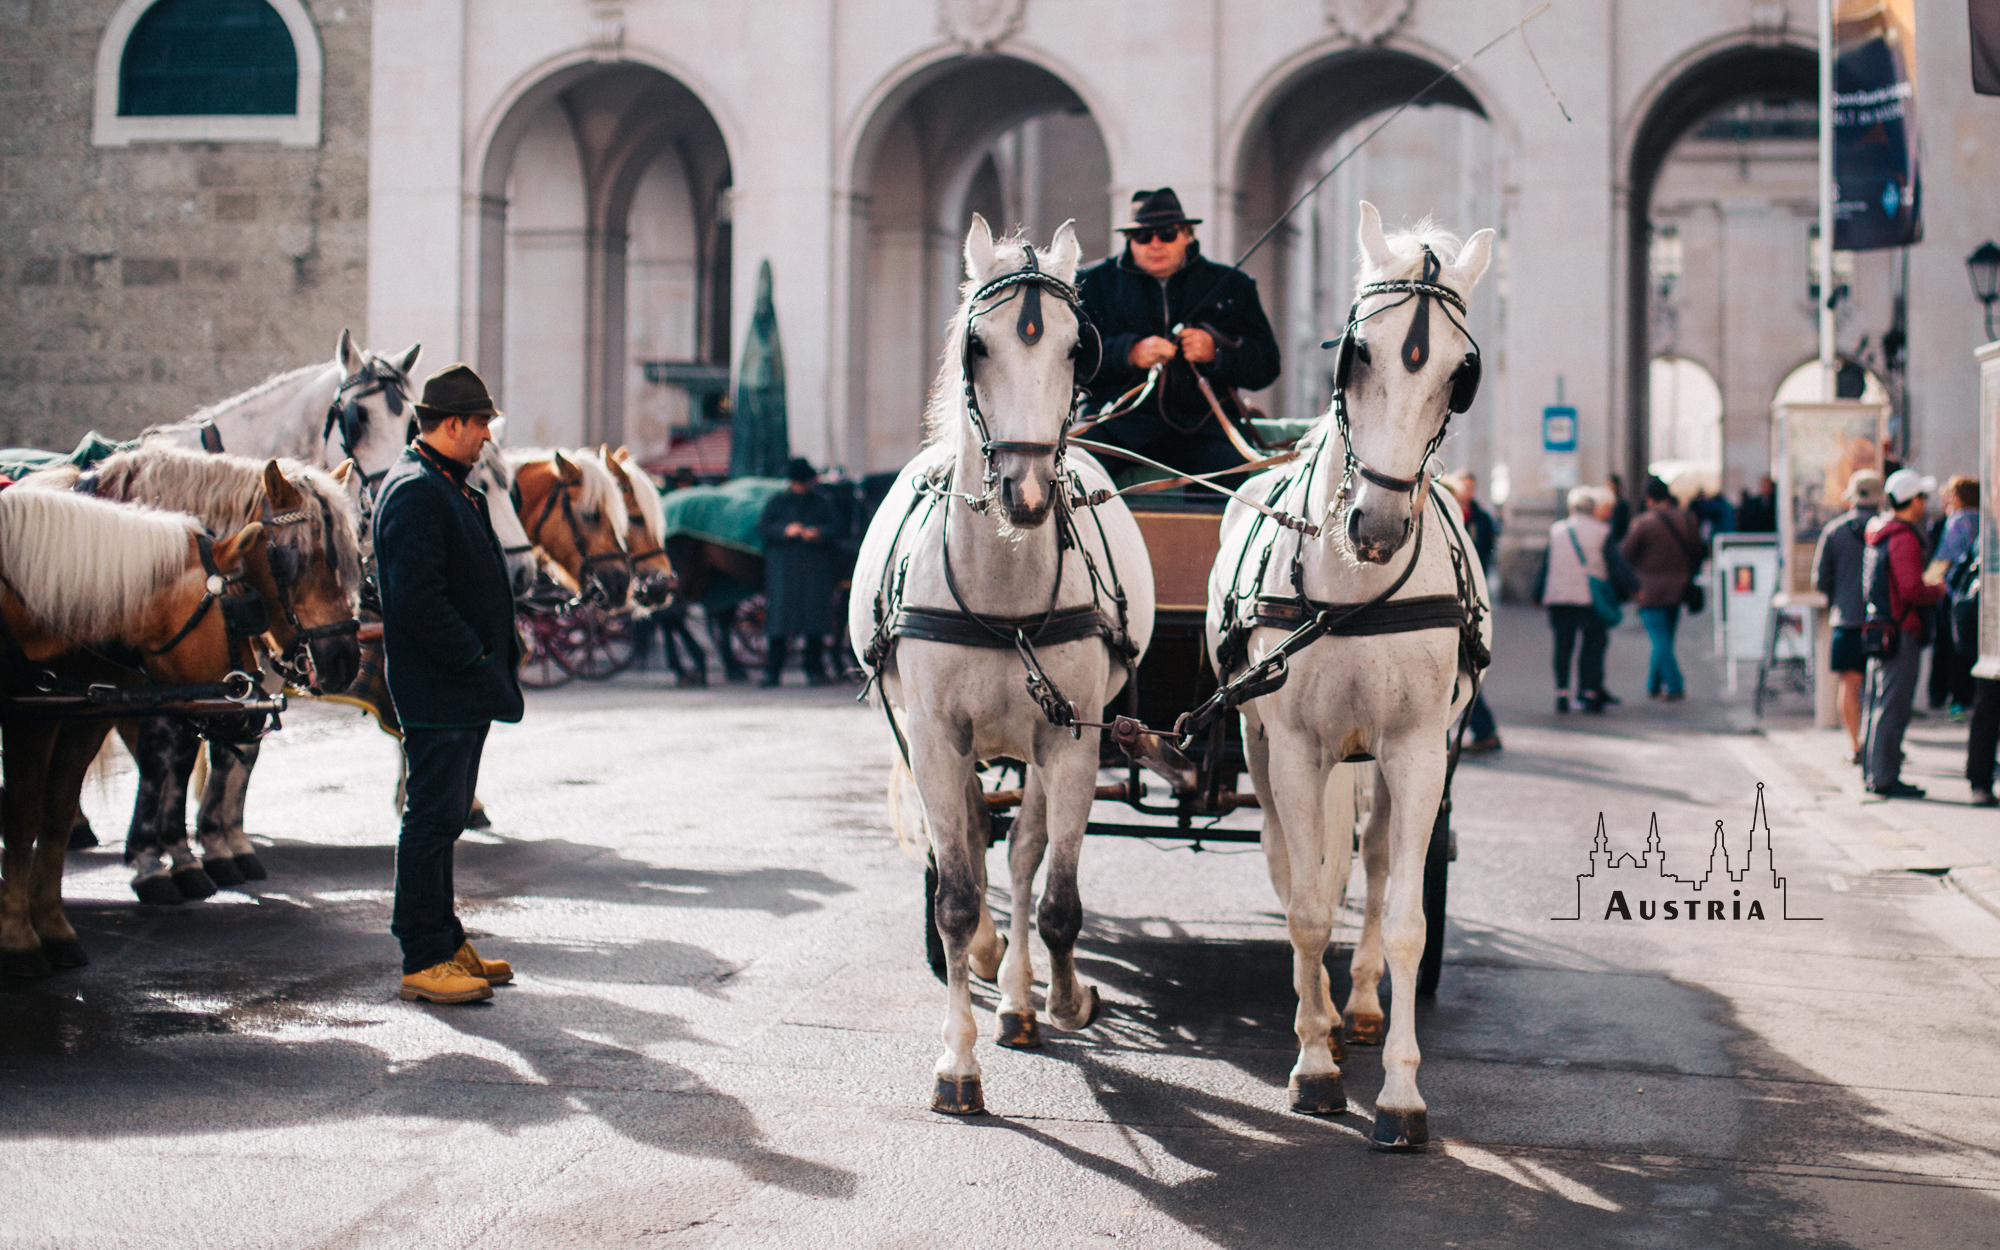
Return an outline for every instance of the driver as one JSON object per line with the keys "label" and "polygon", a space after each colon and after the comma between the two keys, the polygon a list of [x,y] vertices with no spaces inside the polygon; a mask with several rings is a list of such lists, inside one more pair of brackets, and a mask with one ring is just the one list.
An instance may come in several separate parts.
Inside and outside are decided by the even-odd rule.
{"label": "driver", "polygon": [[1088,437],[1127,448],[1186,473],[1209,473],[1241,466],[1245,461],[1220,427],[1195,375],[1202,374],[1232,420],[1242,413],[1230,390],[1261,390],[1277,379],[1280,367],[1279,349],[1250,276],[1203,258],[1193,232],[1200,219],[1187,218],[1172,188],[1135,192],[1123,253],[1092,266],[1078,280],[1081,302],[1103,339],[1103,363],[1085,388],[1099,408],[1141,384],[1152,365],[1165,363],[1160,382],[1135,411],[1094,428]]}

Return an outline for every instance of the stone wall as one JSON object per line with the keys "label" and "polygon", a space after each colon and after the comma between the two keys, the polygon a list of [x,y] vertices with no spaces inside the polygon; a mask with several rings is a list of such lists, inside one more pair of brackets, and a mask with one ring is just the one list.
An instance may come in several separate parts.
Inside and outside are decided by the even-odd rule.
{"label": "stone wall", "polygon": [[306,0],[321,37],[325,64],[322,141],[315,150],[268,143],[136,144],[126,149],[91,146],[95,63],[102,32],[117,0],[0,0],[0,445],[70,446],[87,429],[123,437],[245,389],[276,372],[332,356],[341,328],[365,329],[370,0]]}

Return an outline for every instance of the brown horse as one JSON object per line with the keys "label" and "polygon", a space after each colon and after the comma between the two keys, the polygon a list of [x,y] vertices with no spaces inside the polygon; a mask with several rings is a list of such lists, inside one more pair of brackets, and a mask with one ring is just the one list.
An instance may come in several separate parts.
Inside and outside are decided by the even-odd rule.
{"label": "brown horse", "polygon": [[[13,488],[0,493],[0,615],[12,644],[0,666],[0,733],[4,733],[4,893],[0,893],[0,976],[36,976],[89,962],[62,910],[61,872],[84,776],[112,723],[101,719],[54,719],[17,701],[48,683],[45,672],[122,684],[146,680],[180,686],[217,682],[256,661],[236,645],[225,623],[229,601],[216,610],[230,572],[269,581],[265,529],[254,523],[211,547],[191,518],[122,506],[62,492]],[[137,672],[97,654],[107,644],[136,650]]]}
{"label": "brown horse", "polygon": [[618,481],[600,454],[539,450],[509,451],[507,458],[513,469],[515,509],[531,542],[542,549],[573,578],[586,597],[599,599],[608,607],[624,604],[633,578],[625,543],[625,503]]}
{"label": "brown horse", "polygon": [[644,471],[633,458],[628,447],[622,446],[606,454],[606,462],[621,487],[627,514],[626,546],[633,575],[632,599],[641,606],[655,608],[666,604],[675,587],[674,570],[665,548],[665,519],[658,492]]}

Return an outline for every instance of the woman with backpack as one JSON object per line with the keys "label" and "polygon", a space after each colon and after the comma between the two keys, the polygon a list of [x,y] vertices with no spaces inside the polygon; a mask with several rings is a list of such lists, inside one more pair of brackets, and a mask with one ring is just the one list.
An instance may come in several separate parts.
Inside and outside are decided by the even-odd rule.
{"label": "woman with backpack", "polygon": [[1619,549],[1640,577],[1639,614],[1651,644],[1647,686],[1649,697],[1676,702],[1684,697],[1684,678],[1674,651],[1680,609],[1687,600],[1702,554],[1699,525],[1679,507],[1666,483],[1654,476],[1645,483],[1646,511],[1634,520]]}
{"label": "woman with backpack", "polygon": [[[1537,600],[1546,607],[1554,637],[1555,710],[1559,715],[1570,711],[1571,660],[1575,655],[1578,704],[1588,713],[1601,713],[1609,698],[1604,691],[1604,661],[1609,627],[1618,614],[1615,593],[1611,591],[1605,549],[1611,526],[1596,516],[1603,498],[1598,488],[1578,485],[1568,493],[1569,516],[1551,526]],[[1576,654],[1580,636],[1582,653]]]}

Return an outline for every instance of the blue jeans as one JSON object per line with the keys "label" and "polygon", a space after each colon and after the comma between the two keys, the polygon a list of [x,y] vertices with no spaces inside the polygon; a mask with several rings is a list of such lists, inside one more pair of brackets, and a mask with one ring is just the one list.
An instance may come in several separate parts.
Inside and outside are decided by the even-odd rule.
{"label": "blue jeans", "polygon": [[1647,688],[1649,694],[1662,692],[1677,695],[1684,693],[1683,675],[1674,653],[1674,642],[1680,608],[1679,604],[1662,607],[1640,607],[1639,615],[1651,643]]}
{"label": "blue jeans", "polygon": [[404,974],[413,974],[451,958],[466,938],[454,908],[453,850],[470,814],[487,725],[473,728],[429,729],[406,727],[403,746],[408,764],[404,814],[395,863],[395,886],[391,930],[402,944]]}

